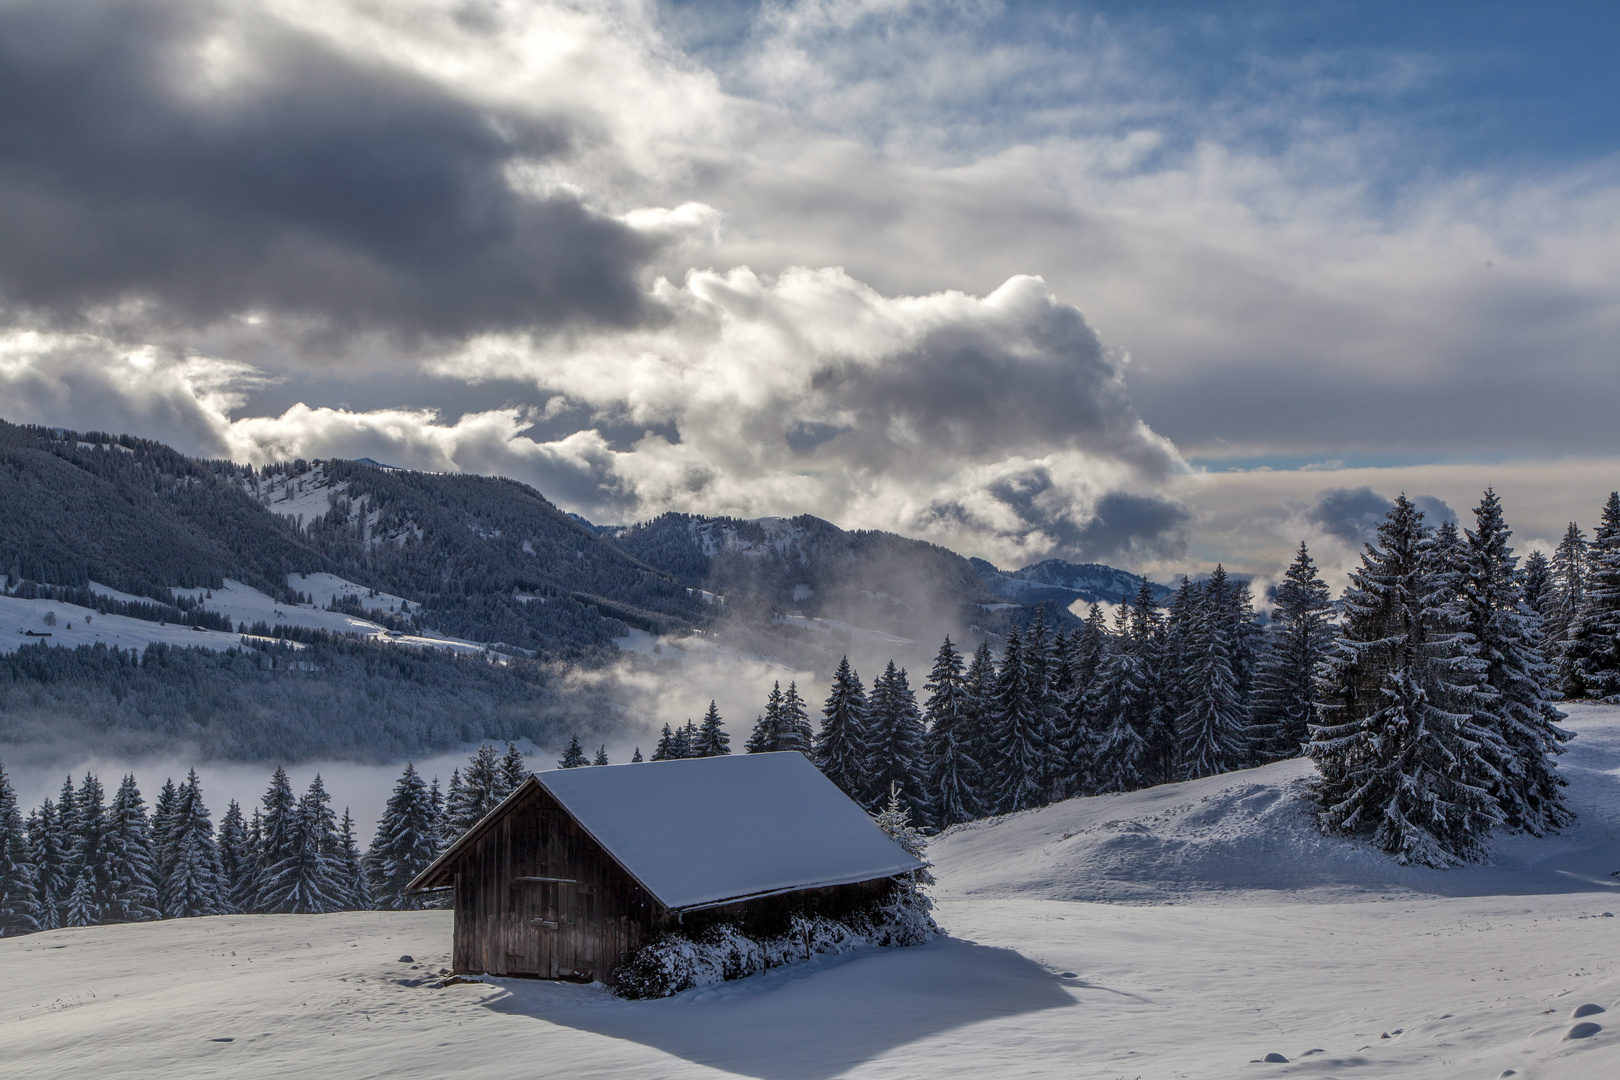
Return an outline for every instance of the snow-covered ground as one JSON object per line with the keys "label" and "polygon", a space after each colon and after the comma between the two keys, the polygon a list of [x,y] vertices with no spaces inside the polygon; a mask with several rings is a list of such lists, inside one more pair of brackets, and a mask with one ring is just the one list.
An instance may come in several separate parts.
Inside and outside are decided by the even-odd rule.
{"label": "snow-covered ground", "polygon": [[[331,574],[289,574],[289,586],[314,598],[310,604],[288,604],[228,577],[221,589],[174,589],[175,594],[202,599],[207,609],[227,615],[234,624],[252,626],[261,621],[271,627],[279,624],[321,630],[418,648],[437,648],[465,654],[485,653],[487,645],[426,630],[418,634],[394,634],[373,620],[324,609],[336,596],[357,595],[364,610],[376,612],[398,611],[403,599],[388,593],[369,595],[369,589]],[[75,605],[49,600],[24,600],[0,594],[0,653],[15,651],[21,644],[41,642],[71,646],[101,642],[125,648],[143,648],[155,642],[220,650],[241,646],[241,635],[103,614]],[[121,601],[152,602],[92,583],[93,591]],[[47,613],[55,612],[57,625],[47,625],[44,620]],[[49,633],[50,637],[29,637],[30,630],[37,634]]]}
{"label": "snow-covered ground", "polygon": [[1356,844],[1318,838],[1294,799],[1305,773],[1288,764],[1125,796],[1073,802],[957,831],[935,841],[940,919],[953,935],[921,948],[859,951],[656,1002],[622,1002],[593,987],[511,980],[440,988],[428,977],[448,963],[450,917],[444,913],[362,913],[317,917],[239,917],[60,931],[0,943],[0,1072],[7,1076],[226,1076],[757,1077],[763,1080],[829,1080],[833,1077],[1436,1077],[1606,1078],[1620,1077],[1620,917],[1620,832],[1620,708],[1571,707],[1576,739],[1563,761],[1581,823],[1548,841],[1509,839],[1491,865],[1444,872],[1402,870]]}
{"label": "snow-covered ground", "polygon": [[[41,643],[72,647],[100,642],[121,648],[143,649],[156,642],[185,647],[199,647],[220,650],[241,646],[241,635],[200,629],[172,623],[166,625],[117,615],[102,614],[90,609],[51,600],[26,600],[0,594],[0,654],[15,652],[21,645]],[[49,613],[55,614],[55,625],[48,625],[45,620]],[[29,637],[27,631],[51,635],[47,637]]]}

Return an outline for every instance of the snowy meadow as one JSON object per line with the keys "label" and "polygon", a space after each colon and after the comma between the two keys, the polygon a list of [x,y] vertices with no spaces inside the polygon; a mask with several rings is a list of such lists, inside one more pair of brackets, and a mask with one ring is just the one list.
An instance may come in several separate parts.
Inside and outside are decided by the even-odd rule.
{"label": "snowy meadow", "polygon": [[938,1076],[1132,1077],[1331,1076],[1598,1078],[1620,1074],[1620,917],[1620,707],[1567,704],[1573,739],[1558,762],[1577,821],[1551,837],[1497,836],[1485,862],[1445,870],[1399,865],[1366,843],[1322,834],[1304,797],[1310,767],[1296,760],[1123,794],[1087,797],[955,827],[933,841],[939,920],[949,935],[913,949],[863,949],[658,1001],[624,1002],[599,987],[511,979],[439,986],[450,952],[448,911],[218,917],[56,930],[0,942],[0,1054],[10,1076],[297,1076],[412,1076],[757,1077],[763,1080]]}

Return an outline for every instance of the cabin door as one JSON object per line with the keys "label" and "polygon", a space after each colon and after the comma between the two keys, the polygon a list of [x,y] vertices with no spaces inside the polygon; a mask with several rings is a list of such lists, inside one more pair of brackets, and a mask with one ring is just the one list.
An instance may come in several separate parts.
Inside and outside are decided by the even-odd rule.
{"label": "cabin door", "polygon": [[578,898],[580,886],[574,881],[538,880],[526,883],[527,903],[523,905],[521,914],[527,924],[524,929],[528,947],[525,967],[533,973],[548,978],[567,977],[582,969],[579,944],[586,928],[581,925]]}

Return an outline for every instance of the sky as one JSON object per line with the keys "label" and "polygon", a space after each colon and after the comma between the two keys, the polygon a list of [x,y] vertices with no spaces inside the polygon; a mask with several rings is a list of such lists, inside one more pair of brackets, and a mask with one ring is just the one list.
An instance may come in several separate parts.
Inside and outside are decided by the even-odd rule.
{"label": "sky", "polygon": [[361,455],[403,467],[512,475],[595,522],[630,522],[671,510],[743,516],[812,513],[849,528],[887,528],[1013,567],[1052,557],[1105,562],[1165,577],[1225,564],[1265,580],[1304,542],[1339,577],[1395,493],[1422,496],[1432,518],[1468,515],[1487,484],[1499,491],[1522,551],[1557,539],[1570,519],[1590,527],[1619,474],[1620,140],[1620,8],[1597,4],[799,2],[548,3],[531,0],[0,0],[0,418],[156,437],[189,452],[252,462]]}

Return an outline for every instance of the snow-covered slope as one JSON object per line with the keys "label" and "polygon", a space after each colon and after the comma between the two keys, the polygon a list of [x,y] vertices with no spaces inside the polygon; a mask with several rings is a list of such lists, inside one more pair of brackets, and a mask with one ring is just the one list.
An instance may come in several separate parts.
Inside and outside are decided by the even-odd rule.
{"label": "snow-covered slope", "polygon": [[[39,643],[71,647],[101,643],[124,649],[142,649],[159,642],[182,647],[197,647],[221,650],[241,645],[241,636],[170,623],[166,625],[117,615],[99,613],[91,609],[51,600],[26,600],[0,594],[0,654],[13,652],[22,645]],[[47,625],[47,614],[55,614],[55,625]]]}
{"label": "snow-covered slope", "polygon": [[1560,761],[1561,770],[1574,781],[1569,797],[1580,817],[1564,834],[1540,839],[1522,836],[1499,837],[1490,863],[1444,870],[1399,866],[1364,842],[1324,835],[1316,828],[1307,794],[1314,770],[1307,761],[1293,761],[1120,795],[1072,800],[1036,811],[956,827],[933,843],[933,857],[953,868],[945,884],[953,895],[978,897],[1022,895],[1061,900],[1226,902],[1252,892],[1312,899],[1419,894],[1452,895],[1540,894],[1588,889],[1620,892],[1620,846],[1620,725],[1611,706],[1570,705],[1571,725],[1579,734]]}
{"label": "snow-covered slope", "polygon": [[[429,631],[418,634],[394,633],[370,619],[323,609],[336,596],[356,596],[367,611],[397,611],[403,598],[384,593],[371,594],[366,588],[330,574],[293,574],[288,577],[289,586],[314,598],[314,604],[285,603],[228,577],[221,589],[174,589],[174,593],[202,600],[207,609],[228,616],[234,624],[303,627],[418,648],[436,648],[462,653],[485,653],[490,646]],[[13,652],[22,644],[37,643],[71,646],[98,643],[141,649],[154,643],[221,650],[242,645],[241,635],[171,624],[167,625],[110,614],[52,600],[26,600],[0,594],[0,653]],[[125,602],[143,600],[94,583],[91,590]],[[46,624],[47,613],[55,614],[55,625]]]}
{"label": "snow-covered slope", "polygon": [[[1297,795],[1300,766],[1283,766],[1149,793],[1072,803],[951,833],[934,844],[941,921],[954,936],[918,948],[857,951],[654,1002],[619,1002],[597,987],[510,980],[439,988],[431,975],[447,963],[452,919],[445,912],[236,917],[58,931],[0,942],[0,1074],[24,1078],[93,1075],[176,1078],[217,1076],[686,1078],[1104,1078],[1353,1077],[1610,1080],[1620,1073],[1620,895],[1593,867],[1619,868],[1620,709],[1571,707],[1577,738],[1562,763],[1583,822],[1560,839],[1499,844],[1495,865],[1393,882],[1372,853],[1337,841],[1314,844]],[[1101,903],[1068,897],[1120,893],[1124,881],[1136,903]]]}

